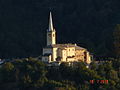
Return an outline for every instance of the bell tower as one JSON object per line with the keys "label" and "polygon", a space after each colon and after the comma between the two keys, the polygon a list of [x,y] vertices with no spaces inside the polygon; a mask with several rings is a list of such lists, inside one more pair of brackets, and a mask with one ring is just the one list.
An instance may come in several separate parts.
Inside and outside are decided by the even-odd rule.
{"label": "bell tower", "polygon": [[49,28],[47,30],[47,45],[51,45],[56,44],[56,32],[53,26],[52,15],[50,11],[49,22]]}

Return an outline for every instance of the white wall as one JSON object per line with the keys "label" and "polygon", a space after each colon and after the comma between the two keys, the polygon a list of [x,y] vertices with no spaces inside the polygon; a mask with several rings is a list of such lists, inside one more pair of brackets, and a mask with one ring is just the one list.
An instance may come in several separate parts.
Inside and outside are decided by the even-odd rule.
{"label": "white wall", "polygon": [[52,51],[53,53],[52,58],[53,56],[53,61],[56,61],[57,56],[57,52],[58,50],[57,49],[59,48],[53,48]]}
{"label": "white wall", "polygon": [[66,52],[67,50],[62,50],[62,61],[64,61],[65,62],[67,57],[67,53]]}
{"label": "white wall", "polygon": [[52,55],[52,48],[43,48],[43,55],[46,54],[51,53]]}
{"label": "white wall", "polygon": [[75,56],[75,47],[68,47],[66,48],[67,50],[67,56]]}

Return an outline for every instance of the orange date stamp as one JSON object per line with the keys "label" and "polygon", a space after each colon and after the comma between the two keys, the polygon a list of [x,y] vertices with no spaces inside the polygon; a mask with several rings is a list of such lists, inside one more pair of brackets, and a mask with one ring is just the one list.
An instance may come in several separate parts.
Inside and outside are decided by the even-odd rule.
{"label": "orange date stamp", "polygon": [[95,83],[100,84],[108,84],[108,80],[90,80],[89,83],[92,84],[97,84]]}

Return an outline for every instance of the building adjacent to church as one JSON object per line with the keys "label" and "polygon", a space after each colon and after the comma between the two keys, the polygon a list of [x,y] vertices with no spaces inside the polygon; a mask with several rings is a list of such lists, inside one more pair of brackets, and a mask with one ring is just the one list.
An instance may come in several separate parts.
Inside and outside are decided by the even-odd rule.
{"label": "building adjacent to church", "polygon": [[47,46],[43,48],[43,50],[42,61],[48,63],[57,62],[61,63],[62,62],[75,62],[82,61],[86,63],[86,64],[90,64],[91,62],[91,56],[89,52],[88,53],[87,49],[81,47],[76,45],[77,44],[56,44],[56,31],[53,26],[52,15],[50,11],[49,26],[49,27],[47,31]]}

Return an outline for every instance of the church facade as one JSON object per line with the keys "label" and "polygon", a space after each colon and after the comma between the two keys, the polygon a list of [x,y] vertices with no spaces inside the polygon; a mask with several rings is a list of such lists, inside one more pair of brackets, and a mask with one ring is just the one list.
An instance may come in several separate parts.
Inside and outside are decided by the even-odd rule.
{"label": "church facade", "polygon": [[89,52],[88,50],[87,52],[87,49],[80,47],[75,44],[56,44],[56,31],[53,26],[52,15],[50,11],[49,23],[49,27],[47,31],[47,46],[44,48],[43,49],[42,61],[48,63],[57,62],[61,63],[62,62],[75,62],[82,61],[86,63],[86,64],[90,64],[91,62],[91,56]]}

